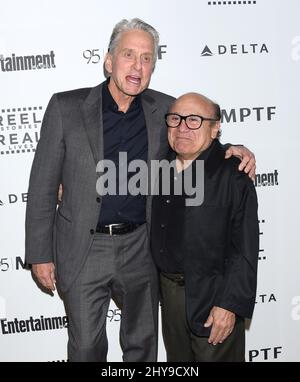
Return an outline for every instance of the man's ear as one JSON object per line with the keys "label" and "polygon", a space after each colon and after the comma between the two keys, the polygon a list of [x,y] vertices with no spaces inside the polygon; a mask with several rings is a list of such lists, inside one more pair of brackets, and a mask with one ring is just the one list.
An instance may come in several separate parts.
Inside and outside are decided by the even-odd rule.
{"label": "man's ear", "polygon": [[106,53],[104,61],[104,67],[107,73],[111,74],[112,72],[112,55],[110,53]]}
{"label": "man's ear", "polygon": [[214,139],[217,137],[218,133],[218,132],[220,129],[221,124],[220,121],[217,121],[211,129],[211,138]]}

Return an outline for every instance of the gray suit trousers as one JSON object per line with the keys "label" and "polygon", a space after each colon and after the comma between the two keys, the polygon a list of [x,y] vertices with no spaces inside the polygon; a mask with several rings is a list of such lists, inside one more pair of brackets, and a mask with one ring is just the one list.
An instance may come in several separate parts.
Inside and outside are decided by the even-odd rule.
{"label": "gray suit trousers", "polygon": [[144,362],[157,360],[157,326],[158,304],[158,286],[157,273],[150,254],[146,225],[144,224],[131,233],[114,236],[100,233],[96,233],[85,263],[79,275],[67,292],[63,294],[66,309],[69,319],[69,329],[68,356],[70,361],[88,361],[105,362],[107,358],[107,351],[108,347],[106,331],[106,320],[111,297],[121,310],[120,341],[124,361]]}

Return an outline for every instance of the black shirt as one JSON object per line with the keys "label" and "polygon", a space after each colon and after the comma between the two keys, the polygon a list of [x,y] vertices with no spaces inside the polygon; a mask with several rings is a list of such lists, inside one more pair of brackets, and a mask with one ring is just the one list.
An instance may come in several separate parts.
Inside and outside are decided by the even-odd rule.
{"label": "black shirt", "polygon": [[[127,165],[131,161],[137,159],[147,162],[148,148],[148,142],[146,124],[140,95],[135,97],[126,113],[118,110],[118,106],[108,90],[108,80],[104,85],[102,90],[103,102],[103,128],[104,150],[104,159],[113,161],[116,167],[116,175],[117,195],[103,195],[102,202],[98,225],[102,225],[125,222],[142,223],[146,221],[146,195],[119,195],[119,153],[123,152],[127,153]],[[127,176],[128,181],[136,172],[130,172]],[[127,166],[121,167],[122,175],[127,170]],[[120,187],[127,187],[127,184],[121,184]]]}
{"label": "black shirt", "polygon": [[[161,272],[172,273],[184,273],[184,230],[189,228],[184,226],[186,207],[186,199],[188,196],[184,192],[183,184],[185,171],[178,173],[175,166],[175,171],[170,173],[170,195],[162,195],[160,186],[160,194],[153,197],[152,205],[151,230],[151,249],[156,265]],[[215,143],[214,140],[211,145],[207,150],[203,151],[191,165],[194,167],[197,160],[205,160]],[[175,182],[180,182],[183,191],[182,195],[175,195],[174,190]],[[166,160],[170,162],[176,159],[176,153],[171,150]],[[159,184],[161,185],[162,180],[160,175]],[[193,188],[196,185],[193,178]],[[192,170],[193,177],[195,173],[196,172]]]}
{"label": "black shirt", "polygon": [[[157,195],[153,197],[152,205],[151,230],[151,249],[156,265],[160,271],[171,273],[183,273],[182,240],[181,241],[182,227],[182,219],[184,208],[184,197],[180,195],[174,195],[174,187],[176,182],[182,182],[182,173],[177,173],[176,168],[170,172],[170,195]],[[176,158],[175,153],[169,155],[168,159],[172,160]],[[162,176],[160,175],[159,182],[161,191]]]}

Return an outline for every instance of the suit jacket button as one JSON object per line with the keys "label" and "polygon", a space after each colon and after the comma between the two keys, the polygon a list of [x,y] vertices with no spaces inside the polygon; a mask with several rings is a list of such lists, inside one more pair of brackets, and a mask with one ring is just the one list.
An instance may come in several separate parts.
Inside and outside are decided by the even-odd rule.
{"label": "suit jacket button", "polygon": [[97,197],[96,200],[99,204],[101,200],[100,197]]}
{"label": "suit jacket button", "polygon": [[94,229],[90,229],[90,233],[92,236],[95,232],[95,230]]}

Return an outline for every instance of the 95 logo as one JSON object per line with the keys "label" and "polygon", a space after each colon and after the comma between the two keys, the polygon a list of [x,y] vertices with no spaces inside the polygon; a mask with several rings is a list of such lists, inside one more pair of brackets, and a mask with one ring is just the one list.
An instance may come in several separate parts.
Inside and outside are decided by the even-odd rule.
{"label": "95 logo", "polygon": [[95,64],[99,63],[99,62],[101,58],[99,53],[99,49],[88,49],[84,51],[83,52],[83,57],[87,60],[87,64]]}
{"label": "95 logo", "polygon": [[121,320],[121,310],[117,308],[115,309],[109,309],[107,313],[107,319],[111,322],[117,322]]}

